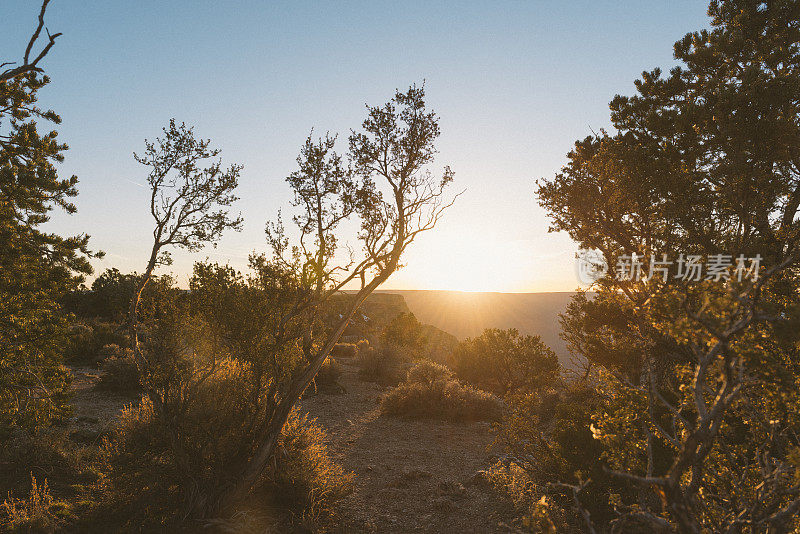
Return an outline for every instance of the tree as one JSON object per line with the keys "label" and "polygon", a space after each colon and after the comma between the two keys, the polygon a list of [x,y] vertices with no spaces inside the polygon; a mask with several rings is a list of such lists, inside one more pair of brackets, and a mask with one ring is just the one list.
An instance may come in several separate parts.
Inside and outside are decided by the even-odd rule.
{"label": "tree", "polygon": [[[788,531],[800,506],[800,490],[791,479],[797,468],[789,453],[797,445],[798,370],[797,279],[800,179],[797,156],[800,145],[800,59],[797,3],[732,1],[710,2],[711,30],[688,34],[675,45],[675,57],[684,63],[664,77],[659,69],[643,73],[634,97],[615,97],[610,106],[616,134],[601,133],[577,143],[560,175],[540,185],[537,194],[554,221],[552,229],[566,231],[585,248],[600,250],[612,268],[633,254],[644,259],[644,274],[665,255],[696,255],[710,261],[719,254],[763,258],[756,280],[731,276],[694,281],[656,274],[638,280],[621,280],[612,272],[595,285],[595,298],[579,297],[564,318],[567,340],[573,349],[587,359],[606,402],[594,422],[595,437],[606,444],[613,477],[641,490],[637,502],[625,502],[617,524],[639,520],[658,530],[674,525],[682,532],[719,531]],[[586,484],[574,488],[576,503]],[[585,514],[587,528],[595,528]]]}
{"label": "tree", "polygon": [[[23,56],[22,64],[15,67],[11,67],[16,62],[6,62],[0,63],[0,70],[4,67],[9,67],[0,73],[0,82],[5,82],[10,81],[19,76],[34,73],[42,73],[43,69],[37,65],[48,53],[61,33],[50,34],[44,25],[44,17],[49,0],[43,0],[38,19],[38,24],[28,43]],[[47,33],[48,41],[42,50],[31,60],[31,53],[40,36],[42,28]]]}
{"label": "tree", "polygon": [[[194,251],[210,243],[214,244],[226,229],[240,229],[241,217],[231,218],[226,209],[237,199],[233,193],[237,185],[242,166],[234,164],[224,170],[220,159],[215,159],[221,151],[210,148],[210,140],[195,139],[193,131],[182,123],[179,127],[172,118],[168,127],[163,129],[164,137],[152,142],[146,141],[144,155],[133,154],[136,161],[150,168],[147,180],[151,190],[150,211],[155,223],[151,252],[147,265],[130,301],[129,316],[129,326],[134,354],[143,376],[147,376],[149,365],[139,346],[139,307],[142,295],[151,278],[156,267],[170,262],[168,247],[176,247]],[[159,405],[158,395],[153,394],[154,404]]]}
{"label": "tree", "polygon": [[[444,188],[453,180],[453,173],[448,166],[437,180],[427,168],[436,155],[434,142],[440,133],[437,114],[426,109],[424,87],[411,86],[406,92],[397,92],[392,100],[383,106],[368,107],[368,116],[359,132],[352,132],[349,138],[348,167],[334,150],[336,137],[327,136],[317,141],[308,138],[298,158],[299,169],[287,178],[295,194],[294,204],[299,213],[293,219],[299,231],[299,241],[292,249],[280,222],[268,226],[268,238],[273,250],[271,260],[266,255],[253,260],[263,269],[291,274],[301,298],[285,311],[278,325],[278,333],[288,323],[302,317],[307,327],[300,344],[305,361],[286,381],[270,390],[270,407],[264,418],[265,428],[257,440],[257,447],[244,468],[233,476],[231,486],[224,491],[219,502],[224,509],[250,489],[263,474],[284,424],[294,405],[311,382],[364,300],[399,268],[402,254],[418,235],[433,228],[451,202],[443,201]],[[348,260],[339,260],[339,224],[350,217],[360,221],[358,237],[362,249],[360,259],[351,251]],[[317,326],[334,298],[353,281],[359,284],[359,290],[349,298],[348,308],[329,326]],[[383,200],[385,191],[390,200]]]}
{"label": "tree", "polygon": [[462,341],[451,356],[452,366],[459,378],[487,391],[503,396],[520,390],[533,391],[552,386],[558,376],[560,367],[556,354],[544,344],[539,336],[522,335],[515,329],[504,330],[496,329],[486,329],[480,336]]}
{"label": "tree", "polygon": [[[141,414],[154,414],[165,439],[159,441],[179,478],[168,486],[182,488],[184,515],[204,516],[226,512],[263,477],[291,410],[316,375],[364,299],[397,269],[404,251],[420,233],[434,227],[449,203],[442,202],[443,191],[454,176],[448,167],[437,180],[427,169],[435,154],[434,143],[439,134],[438,117],[425,109],[423,88],[412,87],[406,92],[400,92],[384,107],[370,107],[361,132],[351,134],[347,161],[334,151],[336,137],[307,138],[298,157],[298,169],[286,179],[293,189],[297,243],[292,247],[280,219],[266,227],[270,252],[251,255],[249,273],[243,274],[227,266],[197,263],[185,312],[179,311],[176,320],[165,315],[155,326],[139,350],[141,364],[150,371],[148,406],[141,407]],[[342,221],[359,220],[360,254],[343,245]],[[156,261],[160,246],[154,246],[150,264]],[[214,435],[203,430],[213,420]],[[165,158],[152,155],[147,161],[160,162]],[[342,291],[355,283],[356,292]],[[155,215],[160,227],[166,218]],[[172,153],[162,149],[150,153]]]}
{"label": "tree", "polygon": [[381,332],[380,339],[382,343],[402,347],[407,347],[415,351],[420,351],[428,341],[424,333],[422,324],[419,322],[414,314],[410,313],[402,313],[391,320]]}
{"label": "tree", "polygon": [[30,54],[43,26],[43,18],[47,4],[47,0],[42,4],[38,27],[27,47],[22,66],[0,72],[0,221],[0,430],[21,427],[37,429],[64,411],[68,376],[60,365],[66,322],[58,302],[65,294],[79,285],[83,275],[91,273],[87,235],[64,237],[41,230],[41,225],[49,219],[48,213],[57,207],[73,214],[75,206],[68,200],[77,194],[77,177],[61,179],[54,164],[61,161],[68,146],[58,142],[56,131],[41,133],[37,127],[37,119],[60,124],[60,118],[54,111],[44,110],[37,105],[37,92],[49,82],[48,76],[40,76],[39,63],[49,50],[58,34],[50,37],[50,43],[30,62]]}

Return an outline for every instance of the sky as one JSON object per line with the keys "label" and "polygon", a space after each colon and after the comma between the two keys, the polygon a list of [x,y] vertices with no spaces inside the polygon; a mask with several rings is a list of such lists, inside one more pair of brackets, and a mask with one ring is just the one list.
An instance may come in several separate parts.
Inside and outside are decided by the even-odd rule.
{"label": "sky", "polygon": [[[132,157],[173,118],[194,126],[196,133],[221,148],[224,162],[244,164],[234,208],[245,219],[242,232],[228,232],[215,247],[193,253],[173,251],[174,264],[168,268],[185,287],[194,261],[209,259],[245,270],[249,253],[267,251],[263,227],[282,210],[286,220],[292,195],[285,178],[295,169],[297,153],[309,133],[339,132],[342,152],[350,129],[358,128],[366,115],[365,106],[386,103],[397,90],[425,81],[427,105],[440,115],[441,134],[435,168],[449,165],[456,173],[452,192],[465,190],[437,227],[416,241],[404,258],[404,267],[383,284],[385,289],[437,289],[514,292],[573,291],[579,284],[574,267],[575,244],[563,233],[548,233],[549,221],[534,195],[536,179],[551,178],[563,166],[573,142],[609,125],[608,103],[615,94],[633,94],[633,82],[643,70],[674,65],[671,46],[687,32],[708,27],[705,1],[331,2],[52,0],[45,19],[49,31],[63,33],[42,64],[53,81],[39,95],[40,104],[62,115],[58,138],[70,146],[59,173],[79,176],[78,214],[54,213],[47,229],[66,234],[89,233],[93,249],[105,251],[105,258],[93,262],[97,272],[115,266],[124,272],[143,271],[153,242],[144,169]],[[38,16],[38,0],[4,0],[0,9],[0,62],[20,59]]]}

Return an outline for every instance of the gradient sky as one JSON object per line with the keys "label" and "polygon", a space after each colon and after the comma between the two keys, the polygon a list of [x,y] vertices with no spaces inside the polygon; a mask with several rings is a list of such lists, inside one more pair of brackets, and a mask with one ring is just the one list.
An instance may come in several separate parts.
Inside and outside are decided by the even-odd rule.
{"label": "gradient sky", "polygon": [[[705,1],[425,2],[329,2],[52,0],[45,19],[50,31],[64,33],[43,63],[53,82],[40,94],[40,103],[62,114],[59,137],[71,146],[60,172],[80,177],[76,216],[54,215],[50,227],[63,234],[89,232],[93,247],[107,253],[94,267],[142,271],[149,253],[152,226],[145,183],[146,169],[135,163],[131,154],[142,149],[144,138],[155,138],[171,117],[195,125],[197,135],[212,138],[226,161],[244,164],[236,208],[245,217],[244,231],[226,234],[217,247],[194,254],[176,251],[171,269],[185,286],[193,260],[206,258],[244,268],[250,251],[265,250],[263,228],[292,197],[284,178],[295,169],[295,158],[309,130],[347,133],[365,118],[364,104],[382,104],[398,89],[425,80],[428,104],[441,116],[438,165],[449,164],[457,174],[455,188],[467,190],[435,230],[422,237],[405,256],[406,267],[394,275],[383,288],[512,291],[571,291],[578,286],[572,265],[576,248],[566,235],[547,233],[548,220],[534,197],[534,181],[557,173],[574,141],[608,125],[608,103],[615,94],[630,94],[641,70],[672,66],[672,44],[686,33],[707,26]],[[39,0],[4,0],[0,12],[0,46],[3,61],[20,59],[37,17]]]}

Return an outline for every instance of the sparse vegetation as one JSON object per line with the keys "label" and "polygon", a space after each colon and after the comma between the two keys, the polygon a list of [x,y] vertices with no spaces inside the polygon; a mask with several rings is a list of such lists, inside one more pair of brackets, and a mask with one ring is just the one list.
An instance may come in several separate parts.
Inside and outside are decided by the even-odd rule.
{"label": "sparse vegetation", "polygon": [[383,386],[393,386],[402,381],[404,370],[411,361],[410,355],[400,347],[389,345],[374,347],[368,344],[359,345],[357,360],[360,377],[364,380],[378,383]]}
{"label": "sparse vegetation", "polygon": [[479,336],[460,343],[451,356],[450,362],[459,379],[501,396],[520,391],[534,392],[543,387],[550,386],[559,373],[560,365],[554,352],[542,342],[539,336],[524,336],[514,329],[507,330],[487,329]]}
{"label": "sparse vegetation", "polygon": [[122,349],[115,345],[108,345],[102,350],[106,358],[101,362],[100,367],[103,373],[98,383],[97,387],[101,389],[124,392],[132,392],[140,389],[139,372],[131,350],[129,349]]}
{"label": "sparse vegetation", "polygon": [[50,494],[46,478],[41,486],[31,473],[31,488],[28,497],[24,499],[17,499],[10,495],[4,501],[1,508],[5,518],[0,521],[0,526],[6,532],[12,533],[35,532],[47,533],[56,531],[63,522],[59,515],[59,510],[64,506],[55,500]]}
{"label": "sparse vegetation", "polygon": [[502,402],[492,394],[459,383],[447,367],[428,360],[422,360],[409,369],[405,380],[386,395],[382,401],[381,407],[384,414],[412,418],[437,418],[449,421],[493,421],[499,418],[502,410]]}
{"label": "sparse vegetation", "polygon": [[324,532],[336,515],[335,503],[351,490],[353,476],[332,460],[325,444],[327,437],[325,432],[315,421],[293,411],[283,429],[273,471],[268,475],[278,500],[294,511],[293,521],[309,531]]}
{"label": "sparse vegetation", "polygon": [[[247,256],[221,237],[244,226],[237,206],[239,181],[247,179],[248,209],[254,209],[253,180],[239,163],[224,164],[217,146],[174,118],[132,158],[144,169],[141,181],[93,172],[117,189],[124,180],[144,190],[151,228],[112,228],[136,236],[127,249],[135,255],[144,229],[149,233],[140,273],[108,268],[94,279],[88,234],[67,228],[53,213],[75,213],[78,178],[61,174],[67,146],[50,127],[62,119],[38,100],[49,83],[44,61],[59,38],[44,25],[50,0],[41,0],[37,23],[20,57],[0,63],[0,529],[4,532],[353,532],[460,531],[735,534],[800,532],[800,0],[710,0],[708,29],[688,34],[674,44],[675,68],[642,72],[633,95],[612,98],[609,128],[575,142],[561,171],[537,182],[536,195],[555,231],[567,234],[586,254],[577,271],[586,289],[541,300],[567,307],[558,320],[563,346],[551,343],[559,330],[497,295],[472,308],[480,295],[458,291],[447,306],[414,289],[402,296],[381,289],[420,250],[437,251],[441,282],[472,291],[506,275],[482,263],[519,264],[513,253],[499,254],[492,244],[520,243],[521,237],[494,232],[495,196],[481,191],[465,218],[456,221],[448,241],[408,252],[422,234],[434,228],[455,199],[447,196],[455,175],[448,166],[435,170],[441,119],[427,107],[425,84],[395,91],[387,103],[366,107],[366,118],[343,139],[329,132],[300,139],[295,171],[287,173],[289,228],[280,214],[266,224],[266,247]],[[222,25],[204,24],[214,49],[205,68],[227,83],[210,83],[224,104],[248,94],[245,54],[226,70],[214,63],[227,54],[228,9]],[[318,61],[311,55],[275,64],[303,69],[309,80],[287,78],[289,87],[337,87],[314,77]],[[179,259],[174,274],[164,273],[176,250],[208,257],[216,246],[228,263]],[[83,158],[117,151],[118,142],[94,144],[87,137],[79,147]],[[234,122],[221,141],[244,158],[248,148]],[[112,79],[117,69],[91,74],[65,66],[75,80]],[[120,169],[101,159],[66,162],[67,168]],[[427,305],[413,311],[462,338],[420,322],[409,308],[413,295]],[[330,10],[301,17],[340,30]],[[484,154],[463,139],[451,139],[446,150]],[[113,216],[135,222],[118,197],[108,201]],[[92,26],[113,35],[114,23],[135,17],[107,17]],[[492,135],[491,121],[472,110],[466,116]],[[257,148],[279,163],[286,155],[267,145]],[[165,79],[161,65],[133,71]],[[395,25],[404,32],[421,27],[410,17]],[[375,45],[375,26],[356,35]],[[526,144],[515,131],[506,153]],[[295,135],[279,126],[265,138]],[[182,27],[164,35],[197,37]],[[370,10],[361,9],[356,20],[368,25]],[[193,50],[165,41],[163,50]],[[396,42],[417,43],[412,32]],[[471,259],[449,243],[470,248]],[[333,48],[325,56],[348,59]],[[168,106],[170,97],[149,99]]]}

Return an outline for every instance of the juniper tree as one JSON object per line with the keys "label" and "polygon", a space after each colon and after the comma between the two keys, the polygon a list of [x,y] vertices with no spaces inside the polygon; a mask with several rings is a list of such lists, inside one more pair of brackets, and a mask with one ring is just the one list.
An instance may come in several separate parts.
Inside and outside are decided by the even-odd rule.
{"label": "juniper tree", "polygon": [[[675,44],[675,57],[683,63],[665,76],[658,68],[642,74],[635,97],[617,97],[611,102],[611,118],[617,134],[602,133],[577,143],[560,175],[539,185],[538,196],[554,220],[553,229],[565,231],[585,248],[600,250],[613,270],[595,285],[596,297],[578,299],[563,319],[568,343],[593,365],[594,379],[602,383],[604,406],[594,419],[593,433],[605,446],[613,483],[637,490],[618,507],[617,530],[639,522],[656,529],[678,528],[681,532],[722,531],[785,531],[793,526],[800,503],[800,490],[793,479],[799,466],[791,451],[798,446],[798,327],[798,207],[800,203],[800,26],[800,6],[795,2],[756,2],[731,0],[710,3],[711,30],[688,34]],[[653,258],[694,254],[706,259],[722,254],[764,257],[758,280],[729,278],[694,281],[654,275],[640,280],[619,280],[612,272],[619,259],[634,254],[646,259],[644,274]],[[571,488],[578,509],[588,481]],[[585,528],[603,528],[584,514]]]}
{"label": "juniper tree", "polygon": [[197,139],[192,129],[183,124],[177,125],[173,118],[167,127],[163,128],[163,136],[153,142],[145,141],[145,150],[141,155],[134,154],[135,160],[150,169],[146,178],[151,190],[149,208],[154,221],[153,241],[147,265],[136,286],[130,302],[128,319],[133,352],[148,394],[156,409],[163,411],[164,397],[152,378],[159,373],[142,349],[140,341],[141,328],[139,310],[142,296],[157,267],[170,263],[169,248],[180,248],[195,251],[208,244],[214,244],[225,230],[240,228],[242,218],[229,216],[228,207],[237,199],[234,194],[242,166],[237,164],[223,168],[219,149],[211,148],[210,140]]}

